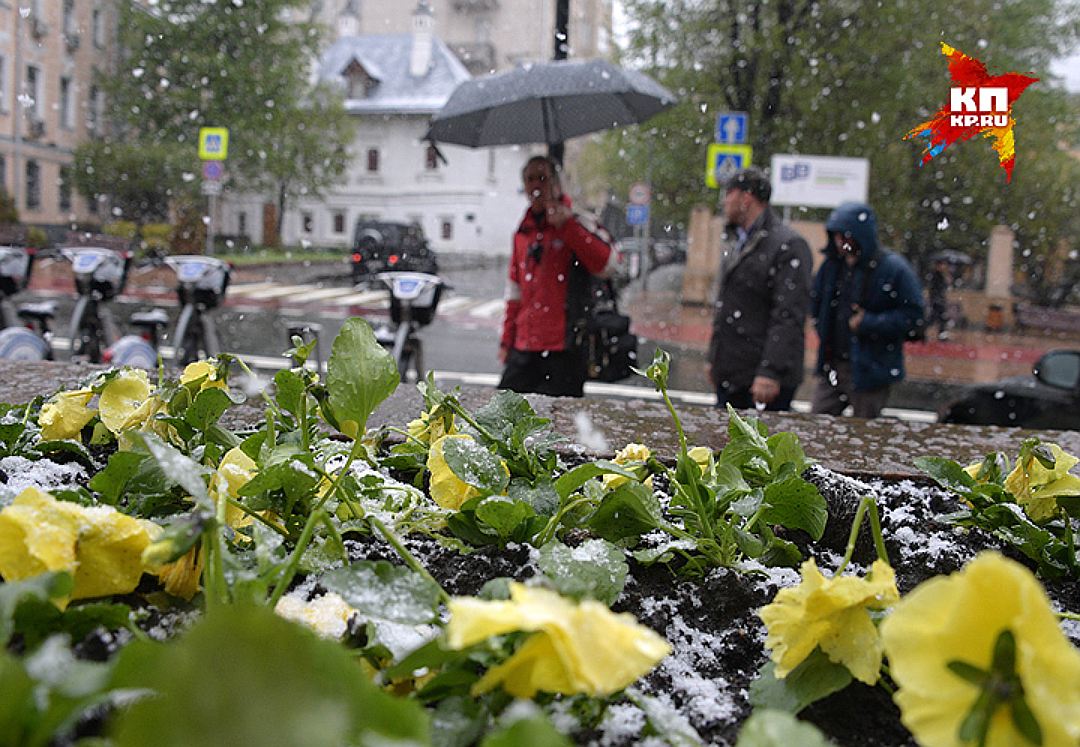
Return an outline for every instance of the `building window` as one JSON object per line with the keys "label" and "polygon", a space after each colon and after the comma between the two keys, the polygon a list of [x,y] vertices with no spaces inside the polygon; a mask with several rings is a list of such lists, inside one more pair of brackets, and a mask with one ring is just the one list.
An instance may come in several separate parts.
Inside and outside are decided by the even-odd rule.
{"label": "building window", "polygon": [[0,191],[8,194],[9,192],[6,185],[6,160],[4,155],[0,153]]}
{"label": "building window", "polygon": [[75,25],[74,0],[63,0],[63,25],[62,30],[65,35],[73,35],[76,30]]}
{"label": "building window", "polygon": [[34,119],[40,119],[41,105],[40,107],[39,76],[39,71],[37,67],[33,65],[28,65],[26,69],[26,75],[24,92],[29,99],[28,106],[25,108],[29,116]]}
{"label": "building window", "polygon": [[428,171],[433,171],[438,169],[438,153],[434,145],[428,145],[425,151],[425,166]]}
{"label": "building window", "polygon": [[335,212],[333,215],[333,231],[337,234],[345,234],[345,214],[342,212]]}
{"label": "building window", "polygon": [[72,129],[72,90],[71,79],[63,76],[60,80],[60,102],[59,107],[60,127],[67,129]]}
{"label": "building window", "polygon": [[92,12],[91,29],[92,40],[95,47],[104,48],[102,16],[100,9],[95,8]]}
{"label": "building window", "polygon": [[367,151],[367,171],[370,173],[376,173],[379,171],[380,159],[380,151],[376,148],[369,148]]}
{"label": "building window", "polygon": [[72,172],[70,166],[61,166],[59,171],[58,188],[59,197],[58,202],[59,211],[70,211],[72,206],[72,189],[71,180]]}
{"label": "building window", "polygon": [[101,101],[101,92],[97,85],[93,85],[90,89],[90,94],[87,101],[86,122],[87,130],[92,134],[97,134],[100,130],[100,112],[99,105]]}
{"label": "building window", "polygon": [[41,199],[41,190],[40,167],[36,160],[28,160],[25,169],[25,205],[28,210],[35,210],[40,207]]}
{"label": "building window", "polygon": [[445,240],[449,240],[453,238],[453,222],[452,218],[445,218],[441,219],[440,232],[441,239]]}
{"label": "building window", "polygon": [[240,212],[238,215],[238,234],[241,236],[247,236],[247,216],[245,212]]}
{"label": "building window", "polygon": [[307,234],[311,234],[314,229],[314,221],[312,213],[308,212],[301,213],[301,231]]}

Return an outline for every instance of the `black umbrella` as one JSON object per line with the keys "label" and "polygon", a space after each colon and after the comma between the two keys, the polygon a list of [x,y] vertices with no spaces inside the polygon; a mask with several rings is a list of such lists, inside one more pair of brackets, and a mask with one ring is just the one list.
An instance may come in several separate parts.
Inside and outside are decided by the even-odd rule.
{"label": "black umbrella", "polygon": [[433,119],[425,139],[474,147],[537,143],[559,143],[573,137],[596,131],[640,123],[673,105],[677,101],[672,94],[643,73],[623,69],[603,60],[558,61],[528,65],[514,70],[465,81],[457,87],[444,107]]}
{"label": "black umbrella", "polygon": [[974,262],[971,257],[964,253],[956,250],[948,249],[937,252],[930,257],[931,261],[935,262],[942,261],[954,265],[970,265]]}

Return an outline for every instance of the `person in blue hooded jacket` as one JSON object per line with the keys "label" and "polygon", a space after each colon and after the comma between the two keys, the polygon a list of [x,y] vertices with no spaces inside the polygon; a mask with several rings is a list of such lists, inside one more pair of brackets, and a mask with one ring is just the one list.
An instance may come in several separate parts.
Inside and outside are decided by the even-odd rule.
{"label": "person in blue hooded jacket", "polygon": [[826,258],[815,276],[811,296],[811,310],[819,340],[816,383],[812,405],[813,413],[840,415],[850,403],[856,417],[876,418],[886,403],[891,385],[905,378],[903,343],[924,317],[922,288],[912,267],[903,257],[879,245],[875,215],[867,204],[848,202],[834,210],[826,224],[829,242],[824,251]]}

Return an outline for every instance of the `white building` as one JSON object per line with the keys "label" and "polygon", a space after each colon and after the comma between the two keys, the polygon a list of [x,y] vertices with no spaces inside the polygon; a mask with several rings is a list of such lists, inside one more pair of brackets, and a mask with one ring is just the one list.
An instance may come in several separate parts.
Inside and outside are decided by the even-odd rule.
{"label": "white building", "polygon": [[[434,32],[434,17],[426,0],[421,0],[414,13],[412,33],[349,35],[358,26],[345,24],[339,29],[340,36],[322,55],[317,67],[319,79],[342,86],[346,108],[356,119],[356,134],[350,150],[350,164],[345,181],[318,200],[301,200],[287,208],[280,237],[284,245],[350,246],[355,223],[360,217],[419,222],[436,252],[509,254],[512,235],[526,207],[519,174],[528,156],[543,149],[504,148],[475,150],[446,144],[438,146],[448,162],[443,163],[435,150],[422,140],[431,116],[441,109],[456,86],[471,76],[462,63]],[[247,235],[255,245],[263,242],[269,199],[259,196],[224,196],[217,233]]]}

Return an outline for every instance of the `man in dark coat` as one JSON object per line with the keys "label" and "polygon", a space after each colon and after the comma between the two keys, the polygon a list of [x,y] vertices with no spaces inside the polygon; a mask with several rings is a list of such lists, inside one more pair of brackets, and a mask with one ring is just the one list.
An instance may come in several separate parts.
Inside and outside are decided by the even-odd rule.
{"label": "man in dark coat", "polygon": [[721,260],[718,293],[709,353],[710,373],[720,408],[727,403],[743,409],[762,406],[770,410],[787,410],[804,373],[804,330],[811,274],[811,255],[807,242],[781,220],[770,207],[771,185],[762,170],[751,168],[739,172],[729,180],[723,204],[730,235],[735,239],[727,248]]}
{"label": "man in dark coat", "polygon": [[851,202],[842,204],[831,214],[826,224],[829,242],[823,251],[827,257],[814,278],[811,310],[820,342],[817,366],[818,378],[813,399],[812,412],[839,415],[851,403],[856,417],[875,418],[886,403],[890,386],[904,378],[903,344],[909,332],[915,329],[924,317],[923,292],[915,272],[905,258],[879,245],[875,215],[868,205]]}

